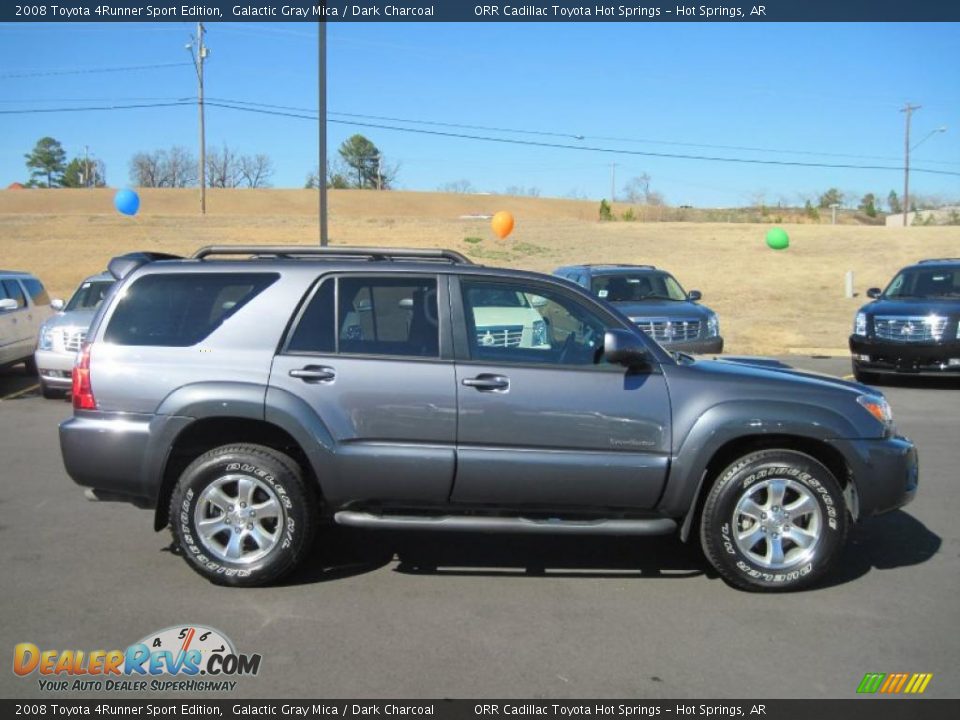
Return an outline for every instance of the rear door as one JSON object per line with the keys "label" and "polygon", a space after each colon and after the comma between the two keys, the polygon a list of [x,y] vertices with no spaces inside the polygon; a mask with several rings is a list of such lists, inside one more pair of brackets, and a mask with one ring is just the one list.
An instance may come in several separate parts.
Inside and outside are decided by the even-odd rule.
{"label": "rear door", "polygon": [[439,504],[448,501],[454,474],[456,427],[456,390],[450,338],[446,277],[435,274],[372,274],[328,275],[314,288],[272,366],[270,385],[304,399],[333,436],[335,447],[329,474],[320,480],[330,503],[372,500],[387,503]]}
{"label": "rear door", "polygon": [[[655,505],[666,477],[671,440],[670,409],[666,383],[658,366],[638,372],[604,362],[602,355],[603,332],[615,322],[571,290],[532,280],[473,278],[463,276],[450,291],[454,301],[454,328],[465,329],[457,338],[458,446],[457,474],[452,499],[457,503],[553,508],[649,508]],[[482,326],[491,303],[502,303],[519,293],[538,314],[534,333],[496,335]],[[500,324],[525,326],[528,308],[500,309]]]}
{"label": "rear door", "polygon": [[25,293],[19,282],[13,278],[8,278],[0,281],[0,298],[10,298],[17,302],[17,308],[6,311],[0,311],[0,321],[3,325],[2,336],[3,346],[1,350],[4,362],[11,362],[27,357],[32,354],[35,345],[36,331],[33,321],[33,309],[29,304]]}

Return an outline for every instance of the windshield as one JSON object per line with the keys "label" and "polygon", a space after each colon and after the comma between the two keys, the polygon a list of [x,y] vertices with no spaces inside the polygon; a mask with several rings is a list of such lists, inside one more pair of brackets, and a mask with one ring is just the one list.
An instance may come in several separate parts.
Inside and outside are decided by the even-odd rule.
{"label": "windshield", "polygon": [[906,270],[898,274],[884,292],[884,297],[895,298],[953,298],[960,297],[960,269],[940,268],[923,268]]}
{"label": "windshield", "polygon": [[88,281],[81,284],[64,309],[65,312],[80,310],[94,310],[98,308],[113,284],[113,281]]}
{"label": "windshield", "polygon": [[661,272],[646,272],[633,274],[614,274],[597,276],[592,279],[591,291],[599,298],[612,302],[629,302],[647,299],[659,299],[681,301],[686,299],[686,294],[678,283],[671,275]]}

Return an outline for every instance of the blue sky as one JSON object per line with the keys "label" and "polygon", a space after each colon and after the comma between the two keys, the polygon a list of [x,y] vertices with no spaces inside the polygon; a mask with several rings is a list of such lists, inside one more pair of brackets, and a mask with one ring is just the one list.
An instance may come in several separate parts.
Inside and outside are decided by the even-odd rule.
{"label": "blue sky", "polygon": [[[613,149],[775,160],[902,166],[904,102],[922,105],[913,120],[914,143],[942,125],[949,129],[924,141],[913,154],[912,166],[960,173],[960,82],[957,75],[958,24],[488,23],[337,23],[329,25],[329,111],[584,136],[583,141],[568,137],[451,129],[458,132]],[[769,205],[835,186],[849,193],[902,191],[902,172],[768,166],[622,155],[472,141],[331,123],[327,128],[331,153],[353,131],[368,135],[399,168],[398,188],[430,191],[447,182],[466,179],[478,190],[501,192],[509,186],[537,187],[544,196],[609,197],[613,161],[619,184],[645,171],[671,204],[709,206],[744,205],[762,193]],[[190,61],[185,46],[195,26],[187,23],[77,24],[0,24],[0,110],[193,98],[196,82],[191,65],[123,72],[37,75],[17,78],[10,75]],[[135,152],[181,144],[196,150],[196,108],[186,106],[105,112],[0,115],[0,186],[29,177],[22,157],[43,134],[60,139],[70,155],[82,154],[84,145],[106,162],[108,183],[126,185],[128,160]],[[309,24],[208,23],[207,97],[314,109],[317,90],[316,27]],[[242,152],[270,154],[275,164],[274,186],[300,187],[317,160],[317,123],[210,107],[207,113],[207,146],[226,143]],[[913,192],[960,199],[960,176],[911,174]]]}

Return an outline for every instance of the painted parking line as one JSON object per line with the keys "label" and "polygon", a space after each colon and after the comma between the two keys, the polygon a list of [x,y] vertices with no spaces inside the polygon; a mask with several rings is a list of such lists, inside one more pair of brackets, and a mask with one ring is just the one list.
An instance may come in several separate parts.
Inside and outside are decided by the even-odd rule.
{"label": "painted parking line", "polygon": [[846,380],[850,380],[855,379],[855,376],[853,374],[844,375],[842,379]]}
{"label": "painted parking line", "polygon": [[20,396],[33,391],[39,389],[39,384],[35,384],[33,385],[2,397],[0,397],[0,402],[7,400],[14,399]]}

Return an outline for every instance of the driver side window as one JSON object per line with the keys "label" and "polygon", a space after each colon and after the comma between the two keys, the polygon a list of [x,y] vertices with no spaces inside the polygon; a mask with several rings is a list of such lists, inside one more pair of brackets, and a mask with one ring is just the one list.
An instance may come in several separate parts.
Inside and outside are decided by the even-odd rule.
{"label": "driver side window", "polygon": [[564,295],[536,287],[512,282],[464,281],[462,285],[464,306],[471,359],[492,362],[539,363],[555,365],[594,365],[601,361],[605,324],[592,311]]}

